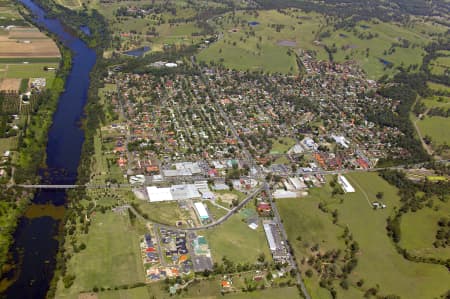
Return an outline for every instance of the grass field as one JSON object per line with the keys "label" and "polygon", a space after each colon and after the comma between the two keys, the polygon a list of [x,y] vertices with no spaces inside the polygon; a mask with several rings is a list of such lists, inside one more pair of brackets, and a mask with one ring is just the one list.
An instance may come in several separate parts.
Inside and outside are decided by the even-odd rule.
{"label": "grass field", "polygon": [[44,71],[45,66],[49,67],[58,68],[58,64],[54,62],[45,63],[39,62],[41,63],[31,63],[27,64],[19,63],[0,63],[0,78],[46,78],[47,82],[46,83],[47,86],[51,86],[52,83],[55,76],[55,71]]}
{"label": "grass field", "polygon": [[[183,292],[179,295],[170,296],[168,292],[164,290],[164,284],[163,282],[151,284],[148,289],[149,297],[134,297],[133,299],[155,298],[159,299],[178,298],[198,298],[217,299],[221,298],[244,299],[258,299],[256,298],[273,299],[283,298],[290,299],[300,299],[299,293],[298,289],[294,287],[270,288],[263,290],[258,290],[248,293],[239,292],[221,295],[220,290],[220,278],[212,278],[208,280],[203,280],[189,286],[186,292]],[[242,283],[236,276],[233,280],[233,285],[238,288],[239,288]],[[120,298],[116,296],[104,297],[98,297],[101,298]],[[129,298],[131,297],[120,297],[122,299]]]}
{"label": "grass field", "polygon": [[17,148],[18,142],[18,137],[14,136],[16,137],[2,138],[0,138],[0,153],[2,156],[4,152],[8,150],[14,150]]}
{"label": "grass field", "polygon": [[97,213],[91,218],[92,222],[88,235],[84,235],[78,236],[78,241],[86,243],[86,249],[74,254],[67,264],[69,274],[77,275],[74,283],[69,289],[65,289],[61,281],[59,283],[56,298],[77,298],[80,291],[87,291],[91,290],[95,287],[113,287],[126,284],[131,284],[144,281],[144,274],[142,262],[139,249],[139,235],[134,228],[130,225],[129,220],[127,215],[119,215],[112,212],[106,212],[105,214]]}
{"label": "grass field", "polygon": [[287,137],[280,137],[282,138],[272,140],[273,142],[272,147],[270,151],[271,154],[282,154],[287,152],[291,147],[295,145],[296,141],[294,139]]}
{"label": "grass field", "polygon": [[[298,69],[294,54],[287,54],[290,47],[293,51],[298,48],[315,50],[321,58],[326,57],[323,48],[314,45],[315,34],[323,23],[323,17],[317,14],[308,14],[289,10],[287,16],[276,11],[259,11],[257,16],[249,13],[237,12],[234,18],[229,14],[215,21],[223,37],[217,42],[200,52],[197,57],[200,61],[211,62],[209,61],[221,62],[228,67],[243,70],[264,70],[269,72],[296,73]],[[279,45],[283,41],[292,42],[293,47]],[[285,27],[277,31],[274,24],[281,24]],[[254,21],[260,23],[252,27],[246,23]]]}
{"label": "grass field", "polygon": [[[339,30],[332,32],[332,30],[327,28],[331,33],[330,37],[324,38],[323,41],[330,49],[335,45],[337,51],[333,55],[334,59],[339,62],[351,59],[356,60],[368,74],[370,77],[375,79],[380,77],[384,74],[392,74],[395,68],[387,69],[381,59],[392,63],[394,67],[402,65],[406,67],[410,65],[416,64],[420,65],[422,60],[423,48],[430,40],[430,36],[413,27],[407,27],[391,23],[383,23],[375,20],[371,22],[361,22],[351,30]],[[411,44],[408,48],[396,46],[394,52],[390,54],[389,50],[394,43],[399,43],[399,38],[408,40]],[[378,35],[370,39],[362,38],[362,34],[368,36],[367,34]],[[370,49],[367,54],[366,49]]]}
{"label": "grass field", "polygon": [[146,201],[136,200],[135,202],[143,213],[147,214],[149,219],[156,222],[171,225],[176,225],[176,221],[189,219],[189,211],[181,210],[177,202],[168,202],[150,203]]}
{"label": "grass field", "polygon": [[450,97],[444,96],[432,96],[421,100],[425,105],[425,106],[430,108],[435,107],[437,107],[450,108]]}
{"label": "grass field", "polygon": [[440,206],[440,210],[436,211],[433,209],[426,207],[414,213],[408,213],[402,216],[401,225],[401,240],[400,245],[415,255],[427,257],[435,257],[445,259],[450,258],[450,250],[443,248],[435,248],[432,244],[435,240],[435,234],[438,228],[437,222],[442,217],[450,216],[450,202],[445,203],[435,200],[436,205]]}
{"label": "grass field", "polygon": [[231,217],[223,224],[216,228],[202,232],[207,239],[211,249],[212,257],[215,262],[221,262],[222,258],[226,257],[236,263],[245,263],[243,262],[256,263],[258,256],[263,252],[267,260],[270,260],[271,258],[267,242],[263,229],[261,225],[255,230],[250,229],[244,221],[242,221],[242,217],[238,214]]}
{"label": "grass field", "polygon": [[[358,279],[364,279],[366,287],[373,287],[378,284],[382,295],[395,294],[403,298],[433,298],[447,292],[446,281],[450,281],[450,275],[443,266],[409,262],[398,254],[386,232],[386,219],[400,203],[396,188],[391,186],[383,180],[375,173],[345,175],[357,191],[342,196],[343,202],[331,198],[329,189],[319,191],[313,190],[311,196],[301,199],[279,200],[281,215],[297,255],[298,251],[302,252],[302,242],[320,242],[321,247],[334,248],[342,246],[339,238],[340,230],[336,228],[332,231],[331,219],[327,219],[317,208],[319,202],[325,202],[330,210],[337,209],[339,216],[339,222],[343,227],[347,226],[360,247],[357,266],[349,278],[353,285]],[[383,202],[388,206],[385,210],[373,210],[370,203],[376,200],[375,194],[380,191],[384,192]],[[342,289],[337,285],[338,297],[347,298],[362,298],[361,294],[357,291],[346,291],[342,293]],[[313,293],[319,294],[316,281],[312,281],[307,284]],[[296,240],[297,236],[303,237],[301,242]],[[318,298],[328,298],[322,296]]]}
{"label": "grass field", "polygon": [[450,144],[450,130],[447,129],[450,128],[450,118],[438,117],[437,115],[432,117],[426,117],[422,120],[418,120],[418,125],[422,134],[430,136],[434,144],[437,145],[445,143]]}
{"label": "grass field", "polygon": [[447,71],[447,73],[450,72],[450,56],[446,56],[448,57],[439,57],[433,60],[430,64],[431,69],[431,73],[437,75],[444,75]]}
{"label": "grass field", "polygon": [[98,294],[98,298],[101,299],[143,299],[150,298],[148,287],[143,286],[145,287],[140,287],[131,289],[119,290],[101,292]]}
{"label": "grass field", "polygon": [[437,91],[450,92],[450,87],[445,85],[432,82],[428,81],[427,84],[430,89]]}

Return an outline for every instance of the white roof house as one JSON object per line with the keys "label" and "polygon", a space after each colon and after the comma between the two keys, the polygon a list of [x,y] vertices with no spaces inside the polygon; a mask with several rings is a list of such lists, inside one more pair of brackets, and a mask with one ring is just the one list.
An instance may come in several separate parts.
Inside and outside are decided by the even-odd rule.
{"label": "white roof house", "polygon": [[332,137],[335,141],[338,144],[345,148],[348,148],[350,143],[344,136],[340,136],[332,135]]}
{"label": "white roof house", "polygon": [[344,176],[340,175],[338,178],[338,182],[342,187],[345,193],[351,193],[355,192],[355,190],[354,188],[348,181]]}

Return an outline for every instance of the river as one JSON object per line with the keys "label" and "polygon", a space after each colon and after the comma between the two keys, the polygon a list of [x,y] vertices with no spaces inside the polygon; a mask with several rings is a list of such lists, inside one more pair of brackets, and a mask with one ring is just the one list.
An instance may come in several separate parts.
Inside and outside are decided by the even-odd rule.
{"label": "river", "polygon": [[[53,117],[53,122],[48,134],[46,169],[41,170],[41,174],[48,173],[45,178],[46,183],[53,184],[73,184],[76,180],[78,163],[80,159],[81,149],[84,139],[84,134],[79,125],[86,102],[89,85],[89,74],[96,61],[96,53],[77,37],[65,30],[58,19],[47,19],[45,11],[30,0],[20,0],[34,15],[35,23],[56,35],[59,40],[73,52],[72,67],[65,84],[65,90],[60,96],[57,109]],[[18,269],[14,276],[14,281],[5,292],[6,297],[15,299],[28,298],[38,299],[45,298],[55,267],[55,259],[58,248],[57,238],[62,217],[55,217],[55,210],[59,211],[59,216],[64,213],[64,205],[66,201],[65,191],[40,191],[34,198],[29,210],[38,210],[38,213],[27,213],[20,220],[14,237],[15,241],[12,252],[18,264]]]}

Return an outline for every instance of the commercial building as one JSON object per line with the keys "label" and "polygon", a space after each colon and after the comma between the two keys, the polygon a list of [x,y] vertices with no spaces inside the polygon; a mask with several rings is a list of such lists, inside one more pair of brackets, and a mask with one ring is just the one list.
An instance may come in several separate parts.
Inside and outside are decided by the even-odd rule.
{"label": "commercial building", "polygon": [[263,226],[272,256],[275,261],[285,261],[288,257],[288,253],[286,248],[283,242],[281,237],[281,233],[277,225],[274,221],[270,220],[266,220],[263,222]]}
{"label": "commercial building", "polygon": [[201,221],[208,220],[209,218],[209,216],[203,203],[199,202],[195,202],[194,205],[196,212],[200,220]]}
{"label": "commercial building", "polygon": [[338,178],[338,182],[342,187],[345,193],[351,193],[355,192],[355,189],[353,187],[344,176],[340,175]]}
{"label": "commercial building", "polygon": [[146,188],[148,197],[150,202],[155,202],[170,201],[174,200],[170,188],[159,188],[155,186],[151,186]]}

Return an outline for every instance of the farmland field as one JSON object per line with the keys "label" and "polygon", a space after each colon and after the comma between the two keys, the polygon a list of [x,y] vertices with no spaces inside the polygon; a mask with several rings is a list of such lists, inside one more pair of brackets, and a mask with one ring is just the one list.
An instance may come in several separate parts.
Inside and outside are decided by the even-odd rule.
{"label": "farmland field", "polygon": [[23,57],[60,57],[60,52],[54,41],[38,30],[38,29],[30,27],[17,27],[10,30],[7,35],[0,35],[0,58]]}
{"label": "farmland field", "polygon": [[[86,244],[86,249],[74,254],[68,263],[68,274],[77,275],[74,284],[68,289],[64,288],[61,280],[58,285],[57,298],[78,298],[78,292],[91,290],[95,287],[113,287],[126,284],[131,284],[144,281],[144,271],[139,249],[139,235],[135,228],[131,226],[127,215],[119,215],[112,212],[106,212],[105,214],[97,213],[91,216],[92,223],[88,235],[81,235],[77,236],[78,244],[82,243]],[[70,243],[66,243],[68,247]]]}
{"label": "farmland field", "polygon": [[[450,280],[450,275],[443,266],[410,262],[399,255],[387,234],[385,229],[387,217],[392,214],[394,207],[399,207],[399,199],[396,188],[392,187],[375,173],[345,175],[357,191],[334,199],[330,195],[330,189],[313,190],[312,195],[302,199],[279,200],[280,211],[296,255],[302,258],[305,251],[304,242],[311,244],[317,243],[326,250],[330,248],[341,248],[343,241],[339,238],[344,227],[347,227],[360,248],[360,253],[357,258],[358,262],[356,267],[349,277],[351,288],[343,293],[341,286],[336,286],[338,297],[341,292],[341,298],[362,298],[362,293],[356,287],[356,281],[363,279],[365,289],[379,284],[379,294],[396,294],[403,298],[432,298],[437,297],[447,291],[446,285],[441,282]],[[321,202],[325,203],[329,210],[338,210],[339,225],[334,228],[329,214],[325,214],[318,210],[317,205]],[[383,202],[387,205],[387,209],[373,210],[371,202],[380,200],[376,199],[375,194],[380,191],[384,193]],[[323,290],[318,289],[317,280],[308,279],[308,285],[312,293],[320,294]],[[318,298],[327,298],[319,294]],[[299,236],[301,241],[296,240]]]}

